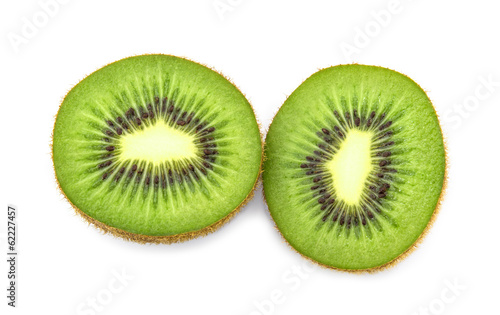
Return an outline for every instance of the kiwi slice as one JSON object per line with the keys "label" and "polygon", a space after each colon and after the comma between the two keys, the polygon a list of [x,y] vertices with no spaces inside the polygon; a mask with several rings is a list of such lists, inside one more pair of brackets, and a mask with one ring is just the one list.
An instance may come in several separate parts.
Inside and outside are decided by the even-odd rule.
{"label": "kiwi slice", "polygon": [[167,243],[182,241],[214,231],[229,219],[251,196],[260,173],[262,151],[260,131],[252,108],[240,91],[220,74],[192,61],[168,55],[145,55],[120,60],[95,72],[80,82],[67,94],[58,112],[53,133],[53,159],[56,177],[62,191],[71,203],[84,218],[103,230],[136,242]]}
{"label": "kiwi slice", "polygon": [[372,270],[390,265],[410,251],[432,222],[441,199],[446,177],[445,147],[439,121],[430,100],[422,89],[409,78],[397,72],[380,67],[359,65],[342,65],[321,70],[310,77],[290,95],[273,120],[266,139],[263,179],[265,196],[272,217],[286,241],[301,254],[327,267],[345,270]]}

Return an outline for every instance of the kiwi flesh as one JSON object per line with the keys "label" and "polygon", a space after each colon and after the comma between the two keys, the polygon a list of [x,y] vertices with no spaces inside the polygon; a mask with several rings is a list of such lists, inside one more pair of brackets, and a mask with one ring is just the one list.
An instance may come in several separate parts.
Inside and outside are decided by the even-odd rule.
{"label": "kiwi flesh", "polygon": [[96,71],[76,85],[64,98],[57,115],[53,132],[52,154],[56,178],[63,193],[81,216],[104,231],[131,240],[143,243],[169,243],[182,241],[212,232],[229,220],[252,195],[260,173],[262,150],[260,131],[252,108],[240,91],[223,76],[204,66],[188,60],[168,55],[143,55],[120,60]]}
{"label": "kiwi flesh", "polygon": [[386,267],[400,260],[415,247],[432,222],[440,204],[446,181],[446,160],[445,147],[439,121],[431,102],[424,91],[411,79],[397,72],[385,68],[353,64],[331,67],[313,74],[290,95],[273,120],[266,137],[263,176],[264,193],[270,213],[284,239],[300,254],[326,267],[350,271],[369,271]]}

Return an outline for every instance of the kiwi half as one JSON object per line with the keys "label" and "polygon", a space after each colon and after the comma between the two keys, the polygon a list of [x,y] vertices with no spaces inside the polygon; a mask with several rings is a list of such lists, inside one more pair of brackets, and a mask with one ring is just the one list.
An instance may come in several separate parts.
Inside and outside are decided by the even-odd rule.
{"label": "kiwi half", "polygon": [[70,202],[85,219],[105,231],[136,242],[168,243],[182,241],[211,232],[227,221],[251,196],[260,173],[262,151],[260,131],[252,108],[240,91],[220,74],[192,61],[168,55],[145,55],[120,60],[93,73],[78,84],[67,94],[58,112],[53,133],[53,159],[56,177],[62,191]]}
{"label": "kiwi half", "polygon": [[380,67],[359,65],[342,65],[321,70],[310,77],[291,94],[272,121],[266,140],[263,179],[265,197],[272,217],[286,241],[301,254],[327,267],[351,271],[372,270],[387,266],[410,251],[425,232],[438,208],[446,179],[446,163],[444,142],[438,119],[432,104],[424,91],[408,77],[394,71]]}

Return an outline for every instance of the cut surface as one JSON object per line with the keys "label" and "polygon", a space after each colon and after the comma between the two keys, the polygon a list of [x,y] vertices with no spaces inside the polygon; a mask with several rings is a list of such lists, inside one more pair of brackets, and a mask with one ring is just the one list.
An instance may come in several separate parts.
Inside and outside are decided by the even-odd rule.
{"label": "cut surface", "polygon": [[113,63],[93,73],[73,88],[64,99],[57,116],[53,136],[53,159],[57,179],[62,190],[71,203],[90,221],[105,229],[138,235],[143,238],[126,237],[143,242],[155,242],[162,237],[175,236],[174,240],[185,239],[178,235],[196,236],[198,231],[202,231],[221,222],[241,206],[251,193],[259,175],[262,151],[259,129],[251,106],[237,88],[219,74],[199,64],[177,57],[162,55],[149,55],[129,58]]}
{"label": "cut surface", "polygon": [[423,90],[409,78],[392,70],[378,67],[358,65],[346,65],[325,69],[313,75],[292,93],[273,120],[266,139],[264,171],[263,175],[264,191],[271,215],[283,236],[299,253],[328,267],[346,270],[365,270],[384,266],[408,251],[425,231],[437,208],[444,185],[446,164],[442,133],[433,106]]}
{"label": "cut surface", "polygon": [[368,132],[362,132],[357,130],[353,130],[346,134],[346,139],[341,145],[338,151],[326,165],[327,170],[333,178],[333,186],[339,198],[351,205],[358,204],[361,198],[365,183],[372,169],[371,148],[371,142],[372,134]]}
{"label": "cut surface", "polygon": [[159,121],[154,124],[132,134],[125,135],[120,141],[120,145],[122,149],[118,157],[123,160],[133,160],[138,159],[149,162],[156,165],[160,164],[164,161],[179,161],[183,159],[190,159],[195,157],[197,153],[194,136],[188,134],[169,126],[163,121]]}

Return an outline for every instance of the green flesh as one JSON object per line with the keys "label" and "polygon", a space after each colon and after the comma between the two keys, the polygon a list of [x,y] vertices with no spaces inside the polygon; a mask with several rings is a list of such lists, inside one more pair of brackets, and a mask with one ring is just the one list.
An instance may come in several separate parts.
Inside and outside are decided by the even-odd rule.
{"label": "green flesh", "polygon": [[289,97],[272,122],[266,140],[263,180],[265,194],[270,212],[284,238],[300,253],[320,263],[334,268],[350,270],[370,269],[389,263],[406,251],[418,240],[429,223],[437,207],[445,179],[445,150],[439,122],[432,105],[425,93],[416,83],[402,74],[380,67],[356,65],[345,65],[322,70],[310,77]]}
{"label": "green flesh", "polygon": [[[57,180],[68,199],[79,209],[89,216],[109,226],[132,233],[153,236],[165,236],[197,231],[213,224],[227,216],[241,204],[251,192],[258,177],[261,158],[261,142],[259,129],[251,106],[237,88],[219,74],[203,66],[181,58],[163,55],[148,55],[125,59],[106,66],[89,76],[72,89],[65,98],[57,116],[53,138],[53,157]],[[129,116],[131,107],[135,112]],[[136,118],[142,120],[138,126]],[[147,118],[141,116],[149,113]]]}

